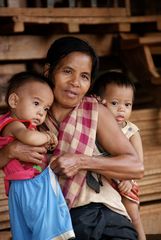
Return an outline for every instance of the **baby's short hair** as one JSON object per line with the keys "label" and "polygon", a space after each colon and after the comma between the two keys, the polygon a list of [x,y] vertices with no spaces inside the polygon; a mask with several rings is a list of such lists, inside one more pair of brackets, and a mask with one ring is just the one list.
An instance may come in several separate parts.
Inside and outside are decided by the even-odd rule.
{"label": "baby's short hair", "polygon": [[120,70],[116,69],[111,69],[113,70],[109,70],[101,74],[96,80],[93,86],[92,93],[95,94],[99,96],[103,96],[106,86],[108,86],[110,84],[115,84],[119,86],[131,87],[134,93],[135,91],[135,86],[133,82],[127,77],[127,75]]}
{"label": "baby's short hair", "polygon": [[8,83],[8,87],[6,95],[6,101],[8,104],[8,100],[9,96],[19,88],[25,84],[31,81],[34,81],[42,83],[47,84],[52,88],[53,87],[52,83],[49,82],[47,78],[40,74],[36,72],[32,71],[24,71],[22,72],[16,73],[16,74],[12,76]]}

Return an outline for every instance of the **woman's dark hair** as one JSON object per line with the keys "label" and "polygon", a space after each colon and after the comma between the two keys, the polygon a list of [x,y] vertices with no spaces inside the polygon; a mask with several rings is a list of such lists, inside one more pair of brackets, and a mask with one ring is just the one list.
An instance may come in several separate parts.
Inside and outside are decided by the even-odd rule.
{"label": "woman's dark hair", "polygon": [[41,83],[48,84],[51,88],[51,89],[53,88],[53,84],[49,82],[49,80],[47,78],[40,74],[36,72],[32,71],[25,71],[21,72],[14,74],[11,78],[8,83],[8,87],[6,95],[6,102],[8,105],[8,99],[10,94],[17,90],[18,88],[22,86],[26,83],[33,80]]}
{"label": "woman's dark hair", "polygon": [[49,71],[49,80],[52,81],[52,75],[53,71],[57,65],[60,61],[62,59],[69,54],[73,52],[80,52],[85,53],[90,56],[91,56],[92,60],[92,66],[91,79],[93,80],[95,77],[98,67],[98,57],[95,52],[93,48],[85,41],[81,39],[71,36],[67,36],[58,39],[53,42],[48,51],[46,59],[46,63],[49,64],[50,64]]}
{"label": "woman's dark hair", "polygon": [[91,93],[99,96],[103,96],[106,86],[112,83],[117,85],[120,86],[131,87],[134,93],[135,93],[135,86],[133,82],[129,79],[125,73],[120,70],[114,69],[110,70],[109,70],[103,73],[98,77],[93,85],[91,92]]}

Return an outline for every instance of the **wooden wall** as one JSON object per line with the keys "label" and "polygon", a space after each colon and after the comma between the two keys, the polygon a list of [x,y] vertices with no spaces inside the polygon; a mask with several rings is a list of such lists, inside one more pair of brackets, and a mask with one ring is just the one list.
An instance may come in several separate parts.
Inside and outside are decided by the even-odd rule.
{"label": "wooden wall", "polygon": [[[133,118],[144,131],[143,138],[147,140],[147,136],[154,136],[148,139],[153,142],[155,136],[151,127],[147,127],[152,124],[160,129],[160,120],[157,126],[159,118],[156,112],[160,111],[161,99],[161,16],[161,5],[160,1],[154,0],[104,0],[100,1],[96,0],[37,0],[33,1],[29,0],[0,0],[0,113],[5,107],[5,92],[9,78],[15,73],[29,69],[34,69],[40,72],[42,68],[43,62],[48,48],[53,41],[59,37],[68,35],[77,36],[88,41],[94,47],[100,58],[100,71],[104,71],[110,68],[123,68],[127,70],[129,77],[133,79],[137,89],[134,106],[136,112]],[[157,147],[148,152],[147,142],[144,140],[145,150],[145,157],[146,161],[145,178],[140,181],[142,191],[141,196],[141,213],[147,234],[161,234],[161,227],[160,223],[161,215],[159,214],[161,207],[160,193],[161,165],[160,142],[157,142]],[[0,230],[4,230],[9,226],[9,222],[7,206],[3,207],[4,200],[0,194],[0,211],[4,210],[5,214],[4,219],[6,225],[0,221]],[[160,172],[158,173],[152,161],[155,157],[159,161],[156,164]],[[150,193],[150,185],[154,183],[153,189],[154,193]],[[154,170],[151,176],[148,171],[150,166]],[[158,224],[152,224],[156,218]],[[153,112],[156,117],[151,118]],[[160,137],[160,130],[157,136]]]}

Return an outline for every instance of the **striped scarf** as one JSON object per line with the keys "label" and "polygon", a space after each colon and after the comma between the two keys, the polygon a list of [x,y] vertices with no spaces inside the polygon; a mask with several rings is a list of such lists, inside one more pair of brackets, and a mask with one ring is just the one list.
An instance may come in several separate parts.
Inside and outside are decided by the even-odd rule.
{"label": "striped scarf", "polygon": [[[61,122],[59,129],[58,140],[58,144],[54,151],[54,155],[59,155],[67,152],[72,153],[84,154],[88,156],[92,156],[95,146],[96,135],[98,115],[98,102],[93,98],[88,97],[84,97],[82,101],[78,106],[74,108],[70,115],[65,118],[63,122]],[[71,178],[60,177],[59,181],[65,198],[69,207],[72,208],[74,204],[80,193],[83,184],[86,178],[87,171],[81,170],[78,174]],[[51,129],[51,122],[48,117],[47,122],[48,127]],[[57,130],[53,129],[54,132]],[[54,127],[52,123],[52,127]]]}

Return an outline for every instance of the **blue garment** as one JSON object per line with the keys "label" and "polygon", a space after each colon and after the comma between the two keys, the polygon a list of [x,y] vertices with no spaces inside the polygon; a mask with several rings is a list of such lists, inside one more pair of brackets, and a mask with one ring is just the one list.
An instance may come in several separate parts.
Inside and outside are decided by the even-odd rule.
{"label": "blue garment", "polygon": [[26,180],[21,180],[11,181],[11,184],[9,192],[9,207],[11,228],[13,240],[62,240],[69,239],[75,236],[73,230],[69,211],[63,196],[58,182],[52,170],[48,166],[41,174],[32,179]]}

